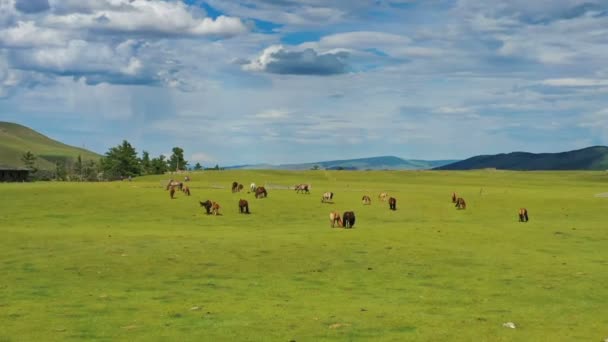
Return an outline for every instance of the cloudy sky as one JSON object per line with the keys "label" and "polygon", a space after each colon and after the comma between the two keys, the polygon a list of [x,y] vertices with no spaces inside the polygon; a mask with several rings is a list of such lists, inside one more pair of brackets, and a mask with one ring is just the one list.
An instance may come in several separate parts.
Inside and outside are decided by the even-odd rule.
{"label": "cloudy sky", "polygon": [[139,151],[147,150],[153,155],[169,152],[173,146],[183,147],[190,162],[226,165],[244,163],[284,163],[385,155],[424,159],[465,158],[473,155],[514,151],[555,152],[608,143],[608,0],[205,0],[0,0],[0,120],[22,123],[56,139],[102,153],[127,138]]}

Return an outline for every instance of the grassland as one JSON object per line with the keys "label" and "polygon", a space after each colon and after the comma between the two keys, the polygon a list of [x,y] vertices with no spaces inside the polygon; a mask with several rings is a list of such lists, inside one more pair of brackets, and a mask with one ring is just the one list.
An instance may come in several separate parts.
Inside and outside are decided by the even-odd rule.
{"label": "grassland", "polygon": [[[608,261],[607,198],[594,197],[595,193],[608,192],[608,174],[599,172],[347,172],[227,171],[192,174],[192,196],[171,200],[160,184],[166,177],[146,177],[130,182],[88,184],[62,183],[0,184],[0,341],[68,341],[72,340],[131,341],[600,341],[608,337]],[[312,183],[312,195],[300,195],[288,190],[269,189],[269,198],[257,200],[250,193],[231,194],[229,186],[231,182],[286,185],[304,182]],[[353,209],[358,216],[354,230],[329,229],[328,211]],[[223,205],[223,216],[204,216],[197,200],[213,199]],[[395,213],[375,198],[380,191],[387,191],[398,199]],[[449,201],[454,190],[467,200],[468,210],[458,212]],[[252,215],[237,214],[237,199],[248,198]],[[531,222],[517,223],[516,211],[521,205],[529,209]],[[334,204],[321,204],[320,198],[323,191],[335,192]],[[359,201],[364,193],[372,195],[372,206],[363,206]],[[504,322],[515,322],[517,329],[503,328]]]}

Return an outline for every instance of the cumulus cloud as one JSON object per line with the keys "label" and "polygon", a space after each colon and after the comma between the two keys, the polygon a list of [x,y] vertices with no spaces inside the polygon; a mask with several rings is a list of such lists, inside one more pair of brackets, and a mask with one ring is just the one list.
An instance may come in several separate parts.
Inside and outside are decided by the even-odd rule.
{"label": "cumulus cloud", "polygon": [[16,26],[5,29],[0,31],[0,46],[15,48],[37,47],[52,46],[60,46],[65,44],[70,39],[70,34],[64,31],[48,28],[42,28],[38,26],[32,21],[19,21]]}
{"label": "cumulus cloud", "polygon": [[265,72],[277,74],[306,75],[316,75],[323,76],[341,74],[348,72],[347,59],[349,54],[345,52],[325,53],[319,53],[312,49],[305,49],[301,51],[288,50],[280,45],[276,45],[267,48],[254,60],[243,66],[243,70]]}
{"label": "cumulus cloud", "polygon": [[[4,53],[8,68],[23,73],[31,72],[48,75],[52,77],[63,76],[83,79],[88,85],[100,83],[162,85],[172,88],[189,91],[196,88],[187,73],[183,72],[185,66],[180,62],[192,44],[178,42],[198,39],[196,46],[221,46],[220,41],[248,32],[250,25],[245,25],[239,18],[224,16],[209,18],[199,6],[188,5],[181,1],[143,0],[52,0],[48,1],[30,0],[0,1],[0,53]],[[183,50],[178,53],[173,50],[178,46]]]}
{"label": "cumulus cloud", "polygon": [[87,29],[101,31],[147,34],[151,35],[164,34],[176,35],[215,36],[229,37],[246,32],[248,28],[239,18],[220,16],[215,19],[195,15],[197,11],[180,2],[174,2],[138,0],[115,0],[107,9],[101,10],[83,11],[83,13],[70,13],[63,15],[56,15],[48,16],[45,21],[48,25],[76,29]]}
{"label": "cumulus cloud", "polygon": [[45,11],[49,9],[50,7],[48,0],[16,0],[15,7],[18,10],[25,13],[33,13]]}

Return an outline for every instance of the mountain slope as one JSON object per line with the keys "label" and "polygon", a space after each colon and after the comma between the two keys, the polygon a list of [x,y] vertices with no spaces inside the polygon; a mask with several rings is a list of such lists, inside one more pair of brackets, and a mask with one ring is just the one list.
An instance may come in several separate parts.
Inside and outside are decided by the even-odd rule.
{"label": "mountain slope", "polygon": [[317,166],[322,169],[369,170],[376,170],[389,169],[393,170],[408,169],[429,169],[455,162],[452,160],[435,161],[415,160],[409,160],[391,156],[379,156],[381,157],[360,158],[356,159],[340,160],[324,161],[309,163],[271,165],[267,164],[251,165],[243,165],[228,167],[226,169],[258,169],[262,168],[267,169],[298,170],[307,170]]}
{"label": "mountain slope", "polygon": [[476,156],[468,159],[434,168],[438,170],[468,170],[475,169],[492,168],[508,170],[604,170],[608,169],[608,147],[604,146],[594,146],[578,150],[558,153],[541,153],[515,152],[504,154]]}
{"label": "mountain slope", "polygon": [[80,154],[84,161],[89,159],[98,160],[101,156],[88,150],[67,145],[49,138],[27,127],[18,124],[6,122],[0,122],[0,165],[11,166],[24,166],[21,157],[25,152],[30,151],[37,157],[36,163],[38,168],[43,169],[55,169],[55,161],[63,161],[70,162],[76,159]]}

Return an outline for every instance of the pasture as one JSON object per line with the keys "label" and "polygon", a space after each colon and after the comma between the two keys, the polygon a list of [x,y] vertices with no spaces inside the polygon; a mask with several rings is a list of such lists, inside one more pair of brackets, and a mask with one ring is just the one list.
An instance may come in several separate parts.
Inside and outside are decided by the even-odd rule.
{"label": "pasture", "polygon": [[[211,171],[191,174],[190,198],[179,192],[172,201],[161,182],[170,176],[143,177],[130,182],[0,184],[0,341],[126,340],[131,341],[409,341],[603,341],[608,335],[608,199],[593,195],[608,191],[608,174],[600,172],[511,172],[489,171],[464,172],[322,171]],[[354,210],[357,219],[354,229],[331,229],[328,215],[331,210]],[[221,204],[221,216],[206,216],[198,202],[210,199]],[[268,187],[268,198],[258,199],[247,193],[251,182]],[[300,194],[277,187],[310,182],[311,194]],[[399,200],[394,212],[377,196],[382,190]],[[467,210],[456,210],[450,198],[453,191],[466,200]],[[251,215],[239,214],[238,199],[248,199]],[[531,221],[520,224],[517,214],[520,207],[527,207]],[[333,203],[320,203],[323,192],[334,191]],[[244,184],[245,191],[231,193],[232,180]],[[371,195],[372,205],[361,204],[363,194]],[[502,326],[505,322],[515,322],[516,330]]]}

